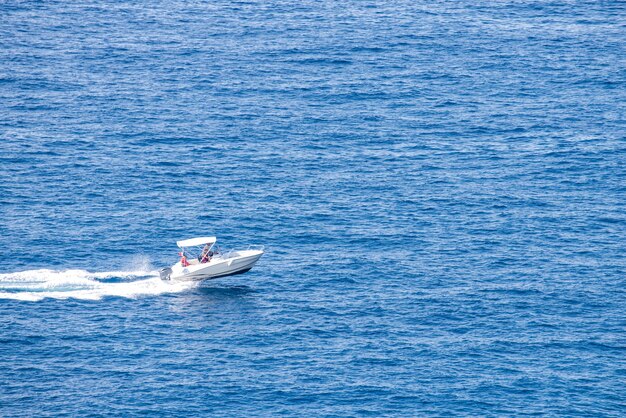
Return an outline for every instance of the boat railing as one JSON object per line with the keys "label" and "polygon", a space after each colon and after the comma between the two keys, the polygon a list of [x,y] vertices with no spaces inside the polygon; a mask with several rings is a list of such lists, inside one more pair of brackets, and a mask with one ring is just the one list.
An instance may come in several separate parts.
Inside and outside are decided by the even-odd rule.
{"label": "boat railing", "polygon": [[[219,253],[222,259],[227,259],[237,255],[236,253],[242,250],[231,249],[224,253],[221,252]],[[246,250],[255,250],[264,251],[265,246],[263,245],[249,245]]]}

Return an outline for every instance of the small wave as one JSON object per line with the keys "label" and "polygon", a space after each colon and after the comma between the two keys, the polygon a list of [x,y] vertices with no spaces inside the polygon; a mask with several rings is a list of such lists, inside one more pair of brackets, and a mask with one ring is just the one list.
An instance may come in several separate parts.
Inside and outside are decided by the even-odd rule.
{"label": "small wave", "polygon": [[83,270],[64,270],[60,271],[44,269],[0,274],[0,299],[11,299],[27,301],[39,301],[46,298],[65,299],[69,298],[91,300],[98,300],[108,296],[132,298],[170,293],[178,293],[194,287],[195,283],[180,282],[175,283],[165,282],[160,279],[156,271],[128,271],[90,272]]}

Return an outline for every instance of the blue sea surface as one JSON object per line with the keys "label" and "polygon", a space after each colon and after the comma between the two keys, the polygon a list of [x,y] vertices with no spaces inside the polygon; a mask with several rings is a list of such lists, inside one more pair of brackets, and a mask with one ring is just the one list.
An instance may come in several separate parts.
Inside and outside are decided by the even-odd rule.
{"label": "blue sea surface", "polygon": [[[623,1],[517,0],[479,1],[164,1],[8,1],[0,3],[0,406],[0,416],[524,416],[626,416],[626,5]],[[264,244],[267,252],[250,273],[199,284],[161,282],[157,269],[177,262],[176,240],[214,234],[225,249]]]}

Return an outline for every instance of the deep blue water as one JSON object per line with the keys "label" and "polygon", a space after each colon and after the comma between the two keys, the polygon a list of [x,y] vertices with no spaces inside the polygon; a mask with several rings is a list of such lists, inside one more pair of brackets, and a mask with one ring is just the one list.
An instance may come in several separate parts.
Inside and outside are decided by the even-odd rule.
{"label": "deep blue water", "polygon": [[[178,416],[507,416],[515,415],[626,416],[626,3],[619,1],[241,1],[185,2],[176,0],[157,2],[4,2],[0,4],[0,323],[0,416]],[[197,286],[162,283],[155,270],[177,261],[175,240],[213,234],[225,248],[264,243],[268,252],[250,273]]]}

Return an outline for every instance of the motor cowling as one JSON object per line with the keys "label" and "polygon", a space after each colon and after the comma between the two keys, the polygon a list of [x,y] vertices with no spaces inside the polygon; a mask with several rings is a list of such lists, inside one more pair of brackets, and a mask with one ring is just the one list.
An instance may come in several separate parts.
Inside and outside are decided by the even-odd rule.
{"label": "motor cowling", "polygon": [[167,267],[160,270],[160,277],[161,279],[166,281],[170,280],[172,272],[172,269],[168,267]]}

